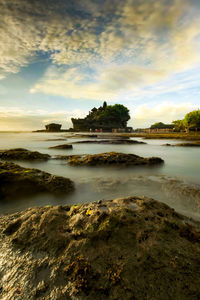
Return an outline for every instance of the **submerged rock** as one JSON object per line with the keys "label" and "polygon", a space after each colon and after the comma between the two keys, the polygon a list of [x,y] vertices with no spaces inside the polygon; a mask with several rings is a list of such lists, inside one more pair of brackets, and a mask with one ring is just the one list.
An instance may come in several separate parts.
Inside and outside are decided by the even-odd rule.
{"label": "submerged rock", "polygon": [[43,140],[45,141],[66,141],[68,139],[64,138],[57,138],[53,139],[54,138],[50,139]]}
{"label": "submerged rock", "polygon": [[169,143],[162,145],[165,146],[172,146],[187,147],[200,147],[200,143],[196,142],[197,143],[185,143],[171,144],[167,144]]}
{"label": "submerged rock", "polygon": [[74,147],[70,144],[64,144],[60,145],[49,147],[49,149],[61,149],[66,150],[67,149],[71,149]]}
{"label": "submerged rock", "polygon": [[5,160],[42,160],[47,160],[51,158],[51,156],[47,154],[45,154],[35,151],[31,151],[26,149],[20,148],[13,148],[15,149],[4,150],[0,150],[0,159]]}
{"label": "submerged rock", "polygon": [[136,299],[140,300],[149,299],[159,300],[164,299],[198,299],[200,294],[199,280],[200,276],[200,224],[176,213],[173,209],[166,205],[144,197],[130,197],[106,201],[100,201],[84,205],[65,206],[32,208],[20,213],[8,216],[0,217],[0,257],[1,299],[41,299],[45,300],[54,299],[85,299],[89,300],[98,299]]}
{"label": "submerged rock", "polygon": [[94,154],[76,155],[66,156],[66,157],[68,164],[73,165],[106,165],[122,165],[126,166],[141,165],[150,165],[159,164],[164,162],[162,159],[157,157],[145,158],[132,154],[127,154],[115,152],[105,152],[107,153]]}
{"label": "submerged rock", "polygon": [[92,144],[129,144],[127,145],[132,144],[148,144],[146,143],[141,141],[125,139],[107,139],[105,140],[96,140],[92,141],[92,140],[81,141],[73,142],[73,144],[85,144],[83,143]]}
{"label": "submerged rock", "polygon": [[71,192],[74,188],[74,184],[70,179],[58,176],[52,175],[48,173],[35,169],[25,168],[13,163],[4,162],[0,162],[0,199],[13,199],[24,196],[29,196],[38,193],[46,192],[48,193],[63,194]]}

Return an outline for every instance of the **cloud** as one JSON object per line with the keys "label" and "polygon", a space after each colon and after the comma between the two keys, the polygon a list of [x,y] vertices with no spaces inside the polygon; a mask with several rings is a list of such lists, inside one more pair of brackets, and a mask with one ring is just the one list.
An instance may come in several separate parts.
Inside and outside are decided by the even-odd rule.
{"label": "cloud", "polygon": [[136,65],[125,65],[120,65],[122,66],[114,65],[110,65],[104,68],[98,67],[95,71],[92,76],[86,72],[88,70],[81,70],[78,68],[71,68],[66,71],[62,71],[58,68],[54,67],[50,67],[42,79],[29,91],[34,94],[38,92],[46,94],[56,95],[76,99],[105,99],[114,100],[121,93],[126,90],[135,90],[144,84],[152,84],[164,76],[163,71],[158,70],[154,70]]}
{"label": "cloud", "polygon": [[83,116],[87,113],[82,111],[78,109],[71,111],[57,111],[53,113],[49,113],[48,111],[43,110],[29,111],[15,107],[11,108],[7,107],[0,107],[0,127],[2,131],[12,130],[17,131],[27,131],[40,129],[44,129],[46,124],[53,122],[59,123],[63,125],[63,128],[68,128],[72,127],[71,118],[74,117],[74,118]]}
{"label": "cloud", "polygon": [[[54,122],[62,124],[64,128],[68,128],[72,127],[71,118],[78,118],[84,117],[88,112],[77,109],[70,111],[58,111],[50,113],[46,110],[29,111],[15,107],[11,108],[7,107],[0,107],[0,126],[1,130],[27,131],[40,129],[44,129],[45,125],[49,123]],[[187,112],[200,108],[198,106],[191,103],[187,102],[180,104],[175,104],[171,102],[166,101],[154,107],[147,104],[137,106],[132,110],[130,110],[131,115],[131,119],[128,124],[134,128],[143,128],[148,127],[153,123],[161,121],[166,123],[170,123],[174,120],[185,118],[184,117]]]}
{"label": "cloud", "polygon": [[145,104],[138,106],[132,114],[132,118],[131,123],[134,127],[135,128],[141,128],[148,127],[156,122],[163,122],[169,124],[174,120],[183,119],[186,113],[199,108],[199,107],[189,102],[188,103],[176,104],[169,102],[165,101],[167,102],[160,103],[160,104],[153,107],[149,105]]}
{"label": "cloud", "polygon": [[111,0],[98,1],[88,0],[82,1],[78,0],[74,1],[50,0],[46,1],[28,0],[18,0],[12,1],[0,0],[1,23],[0,28],[0,67],[3,72],[18,72],[21,67],[27,65],[40,52],[46,53],[53,62],[60,65],[65,64],[69,65],[111,62],[117,62],[122,59],[132,63],[136,61],[142,65],[150,64],[152,68],[167,68],[170,72],[169,62],[173,62],[173,69],[180,70],[188,60],[188,65],[199,59],[194,40],[200,32],[199,22],[199,6],[197,2],[186,0],[163,0],[159,1],[147,0],[140,1],[136,0]]}

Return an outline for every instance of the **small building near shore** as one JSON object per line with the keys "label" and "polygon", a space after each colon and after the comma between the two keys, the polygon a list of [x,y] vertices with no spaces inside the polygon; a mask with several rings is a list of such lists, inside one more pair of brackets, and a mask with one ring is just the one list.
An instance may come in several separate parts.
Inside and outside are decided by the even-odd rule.
{"label": "small building near shore", "polygon": [[46,127],[46,131],[51,132],[57,132],[61,131],[61,129],[62,125],[54,123],[52,123],[45,126]]}

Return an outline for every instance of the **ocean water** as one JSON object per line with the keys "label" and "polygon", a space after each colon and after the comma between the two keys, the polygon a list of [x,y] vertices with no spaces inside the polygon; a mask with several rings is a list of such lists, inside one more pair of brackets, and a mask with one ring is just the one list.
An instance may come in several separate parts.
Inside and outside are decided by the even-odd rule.
{"label": "ocean water", "polygon": [[[70,143],[85,139],[76,137],[72,137],[71,133],[37,133],[25,132],[21,133],[7,132],[2,132],[0,135],[0,149],[23,148],[53,155],[83,154],[85,153],[92,154],[113,151],[127,153],[131,153],[145,157],[150,157],[154,156],[161,157],[166,162],[162,165],[153,167],[142,166],[136,167],[79,167],[68,166],[65,160],[51,160],[44,162],[27,162],[17,161],[16,163],[25,167],[37,168],[56,175],[67,177],[73,180],[76,188],[75,192],[64,197],[56,197],[47,194],[32,196],[7,202],[0,201],[0,213],[8,213],[17,211],[34,206],[86,203],[91,201],[103,199],[109,199],[127,196],[148,196],[171,205],[180,212],[198,218],[200,214],[197,208],[197,204],[192,202],[199,200],[189,199],[185,199],[186,190],[182,195],[177,190],[178,181],[181,187],[183,184],[194,187],[198,190],[200,182],[200,148],[184,147],[167,147],[162,144],[170,143],[172,144],[182,142],[173,140],[144,140],[148,144],[128,145],[79,144],[74,144],[72,150],[54,150],[48,148],[60,144]],[[159,187],[159,181],[162,181],[162,187],[165,191]],[[66,139],[54,141],[51,139]],[[142,140],[141,138],[133,138],[137,140]],[[175,188],[172,182],[175,182]]]}

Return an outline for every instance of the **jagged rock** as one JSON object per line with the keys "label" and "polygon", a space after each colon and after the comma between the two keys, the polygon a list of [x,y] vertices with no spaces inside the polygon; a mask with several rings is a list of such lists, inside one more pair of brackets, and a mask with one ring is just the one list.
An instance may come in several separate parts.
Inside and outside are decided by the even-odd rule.
{"label": "jagged rock", "polygon": [[85,143],[90,144],[129,144],[127,145],[132,144],[148,144],[146,143],[141,141],[125,139],[107,139],[103,140],[89,140],[73,142],[73,144],[83,144]]}
{"label": "jagged rock", "polygon": [[145,158],[132,154],[128,154],[113,152],[105,152],[107,153],[94,154],[76,155],[72,155],[66,156],[66,157],[68,164],[73,165],[89,165],[87,166],[96,165],[108,165],[122,165],[126,166],[143,165],[149,165],[160,164],[164,162],[162,159],[157,157]]}
{"label": "jagged rock", "polygon": [[26,149],[20,148],[13,148],[15,149],[4,150],[0,150],[0,159],[5,160],[42,160],[47,160],[51,158],[51,156],[47,154],[45,154],[35,151],[31,151]]}
{"label": "jagged rock", "polygon": [[200,276],[200,225],[176,212],[166,205],[144,197],[130,197],[106,201],[100,201],[84,205],[31,208],[25,211],[11,215],[0,217],[0,257],[1,299],[41,299],[45,300],[54,299],[75,299],[79,300],[108,299],[135,299],[139,300],[150,299],[158,300],[163,299],[175,299],[188,300],[198,299],[200,294],[199,280]]}
{"label": "jagged rock", "polygon": [[67,149],[71,149],[74,147],[70,144],[64,144],[60,145],[49,147],[49,149],[61,149],[66,150]]}
{"label": "jagged rock", "polygon": [[12,163],[4,162],[0,162],[0,199],[14,199],[18,197],[26,196],[44,192],[58,194],[67,193],[71,192],[74,188],[74,184],[70,179],[58,176],[52,175],[48,173],[35,169],[24,168],[16,164]]}

